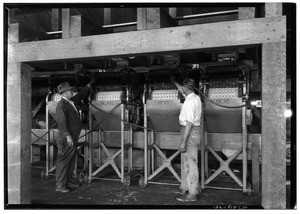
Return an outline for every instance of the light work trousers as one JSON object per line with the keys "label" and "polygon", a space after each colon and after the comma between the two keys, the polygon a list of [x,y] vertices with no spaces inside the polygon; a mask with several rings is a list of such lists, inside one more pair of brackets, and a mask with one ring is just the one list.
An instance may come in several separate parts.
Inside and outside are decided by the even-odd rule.
{"label": "light work trousers", "polygon": [[[200,147],[201,143],[201,128],[199,127],[193,127],[188,140],[186,144],[186,152],[182,153],[181,154],[181,183],[180,187],[181,189],[189,192],[189,194],[196,195],[198,194],[199,180],[198,159],[198,148]],[[181,135],[183,135],[184,127],[182,127],[181,130]]]}

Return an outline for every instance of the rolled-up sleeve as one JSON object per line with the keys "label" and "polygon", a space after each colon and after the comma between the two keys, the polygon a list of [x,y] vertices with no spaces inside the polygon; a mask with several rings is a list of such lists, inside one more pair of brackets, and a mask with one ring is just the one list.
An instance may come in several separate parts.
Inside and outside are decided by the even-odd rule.
{"label": "rolled-up sleeve", "polygon": [[62,105],[58,105],[56,109],[57,119],[58,127],[60,131],[61,131],[64,136],[66,136],[70,135],[70,134],[67,123],[67,112],[65,108],[64,109]]}

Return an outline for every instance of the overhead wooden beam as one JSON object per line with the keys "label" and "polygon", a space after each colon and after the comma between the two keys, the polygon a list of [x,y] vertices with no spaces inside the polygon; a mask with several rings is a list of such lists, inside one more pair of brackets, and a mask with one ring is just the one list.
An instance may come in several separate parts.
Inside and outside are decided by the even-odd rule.
{"label": "overhead wooden beam", "polygon": [[62,36],[63,40],[65,38],[69,38],[70,36],[70,9],[68,8],[63,8],[62,11]]}
{"label": "overhead wooden beam", "polygon": [[241,7],[239,8],[238,17],[240,19],[250,19],[255,18],[255,7]]}
{"label": "overhead wooden beam", "polygon": [[253,19],[242,20],[226,22],[168,28],[129,32],[73,38],[61,40],[55,40],[41,41],[8,45],[8,61],[26,62],[68,59],[78,59],[98,57],[133,55],[151,53],[164,53],[176,51],[187,51],[203,49],[259,44],[264,43],[286,41],[286,17],[276,17]]}
{"label": "overhead wooden beam", "polygon": [[165,11],[164,9],[160,8],[137,8],[137,30],[154,29],[176,26],[177,25],[169,13],[169,11]]}
{"label": "overhead wooden beam", "polygon": [[54,31],[58,31],[59,29],[59,10],[58,8],[54,8],[52,9],[51,18],[51,30]]}
{"label": "overhead wooden beam", "polygon": [[70,16],[70,35],[68,35],[72,38],[76,37],[80,37],[82,34],[82,28],[81,15],[72,15],[74,16]]}
{"label": "overhead wooden beam", "polygon": [[169,14],[172,18],[176,18],[177,16],[177,8],[175,7],[170,7],[169,10]]}
{"label": "overhead wooden beam", "polygon": [[275,17],[282,16],[283,8],[282,3],[277,3],[271,2],[273,3],[266,3],[265,6],[265,16],[268,17]]}
{"label": "overhead wooden beam", "polygon": [[137,8],[137,30],[143,30],[147,29],[147,8]]}
{"label": "overhead wooden beam", "polygon": [[112,15],[111,15],[112,13],[111,8],[104,8],[104,14],[103,12],[104,20],[103,18],[104,22],[103,20],[103,25],[109,25],[113,22],[111,22]]}

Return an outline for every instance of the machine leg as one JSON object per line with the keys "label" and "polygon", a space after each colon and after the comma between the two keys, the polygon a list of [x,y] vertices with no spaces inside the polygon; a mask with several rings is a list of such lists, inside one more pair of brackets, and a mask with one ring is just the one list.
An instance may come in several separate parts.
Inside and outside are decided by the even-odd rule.
{"label": "machine leg", "polygon": [[124,127],[125,125],[123,121],[125,120],[125,108],[123,104],[121,106],[121,121],[122,119],[121,124],[121,181],[123,184],[124,180],[124,146],[125,142],[124,137]]}
{"label": "machine leg", "polygon": [[242,125],[243,131],[242,136],[243,154],[243,192],[246,193],[247,191],[247,158],[247,128],[245,124],[246,108],[247,107],[243,107],[242,114]]}
{"label": "machine leg", "polygon": [[204,135],[202,139],[204,139],[201,143],[201,183],[200,185],[201,189],[204,189],[204,187],[205,173],[204,175],[205,171],[204,169],[205,167],[205,157],[204,159],[205,153],[205,132]]}
{"label": "machine leg", "polygon": [[204,160],[205,166],[204,164],[205,177],[206,179],[209,175],[208,174],[208,158],[207,143],[208,145],[207,140],[207,132],[205,132],[204,139],[204,156],[205,162]]}
{"label": "machine leg", "polygon": [[144,179],[143,186],[145,186],[147,185],[148,173],[148,138],[147,121],[147,107],[145,103],[144,105]]}
{"label": "machine leg", "polygon": [[[88,176],[85,175],[85,181],[90,183],[92,179],[92,165],[93,161],[92,154],[93,136],[93,132],[92,132],[87,136],[89,136],[89,140],[88,153],[88,160],[89,158],[88,165]],[[92,115],[90,111],[89,112],[89,130],[93,130],[92,123]]]}

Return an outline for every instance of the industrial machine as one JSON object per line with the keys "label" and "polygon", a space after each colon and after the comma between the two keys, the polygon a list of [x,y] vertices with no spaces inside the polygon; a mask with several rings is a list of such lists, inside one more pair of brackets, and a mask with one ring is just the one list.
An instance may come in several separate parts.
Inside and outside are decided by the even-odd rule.
{"label": "industrial machine", "polygon": [[[144,175],[140,180],[140,186],[145,186],[149,183],[172,184],[170,183],[154,181],[162,174],[164,169],[168,169],[180,184],[181,179],[173,167],[172,162],[180,153],[178,150],[178,143],[180,139],[180,127],[178,121],[181,105],[180,95],[177,89],[169,79],[169,72],[165,73],[162,70],[157,72],[149,72],[146,79],[143,96],[144,112]],[[168,158],[166,155],[166,150],[174,152]],[[157,167],[157,160],[159,157],[161,160],[161,165]]]}
{"label": "industrial machine", "polygon": [[[128,68],[124,68],[117,72],[106,72],[97,74],[99,79],[92,95],[89,107],[90,117],[89,127],[92,133],[89,148],[89,157],[91,157],[89,164],[89,172],[87,180],[90,182],[94,179],[106,179],[119,180],[126,185],[130,184],[130,176],[125,176],[132,172],[133,146],[133,130],[135,129],[134,125],[139,123],[140,108],[137,79],[134,70]],[[112,167],[118,178],[106,178],[103,176],[111,171],[105,171],[108,166]],[[128,155],[128,164],[125,163],[125,151]],[[125,167],[127,167],[127,174],[125,174]]]}
{"label": "industrial machine", "polygon": [[[239,188],[210,186],[209,184],[218,176],[229,175],[241,188],[242,192],[247,192],[247,168],[247,149],[248,145],[247,134],[247,125],[251,125],[251,111],[247,109],[247,105],[249,94],[249,67],[245,64],[232,64],[234,65],[221,67],[213,66],[203,69],[201,81],[204,105],[204,113],[205,127],[204,142],[201,153],[201,161],[206,165],[201,169],[203,178],[201,182],[201,188],[216,188],[239,189]],[[242,160],[242,179],[240,180],[234,171],[230,168],[230,164],[232,164],[233,160]],[[219,163],[219,168],[208,170],[208,157],[209,151]]]}

